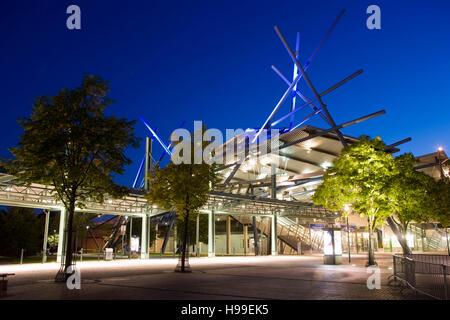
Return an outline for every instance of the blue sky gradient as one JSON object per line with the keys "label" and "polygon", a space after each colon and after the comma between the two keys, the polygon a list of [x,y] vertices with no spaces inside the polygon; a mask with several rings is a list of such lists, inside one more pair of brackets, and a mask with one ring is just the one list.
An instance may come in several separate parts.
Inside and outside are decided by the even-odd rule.
{"label": "blue sky gradient", "polygon": [[[448,36],[450,28],[450,2],[446,1],[237,1],[107,1],[99,0],[21,1],[3,0],[0,4],[0,66],[1,122],[0,157],[9,157],[8,147],[16,145],[21,129],[15,119],[29,116],[34,98],[43,95],[54,95],[63,87],[72,88],[80,84],[83,72],[98,75],[111,82],[110,97],[117,101],[107,113],[136,120],[142,115],[166,141],[174,129],[185,119],[187,128],[192,128],[194,120],[202,120],[207,126],[221,129],[261,127],[287,86],[269,67],[273,64],[291,78],[293,64],[273,29],[276,24],[294,48],[297,29],[301,31],[300,62],[305,62],[342,9],[347,11],[311,64],[308,73],[319,93],[359,69],[363,68],[365,73],[323,98],[337,124],[383,109],[387,114],[342,130],[346,134],[380,136],[389,144],[410,136],[413,141],[401,147],[402,152],[412,152],[417,155],[433,152],[440,145],[450,149],[450,94],[448,77],[450,73],[450,43]],[[122,184],[131,185],[145,149],[143,143],[140,149],[127,152],[134,162],[125,175],[116,179]],[[66,25],[66,8],[73,3],[81,7],[81,30],[67,30]],[[366,25],[366,7],[376,3],[381,9],[381,30],[367,30]],[[136,134],[143,137],[148,133],[142,122],[136,124]],[[322,119],[317,118],[309,124],[329,128]],[[289,110],[291,104],[285,103],[279,111],[280,116]],[[303,81],[301,88],[308,97],[313,96]],[[155,156],[159,158],[162,148],[155,145]]]}

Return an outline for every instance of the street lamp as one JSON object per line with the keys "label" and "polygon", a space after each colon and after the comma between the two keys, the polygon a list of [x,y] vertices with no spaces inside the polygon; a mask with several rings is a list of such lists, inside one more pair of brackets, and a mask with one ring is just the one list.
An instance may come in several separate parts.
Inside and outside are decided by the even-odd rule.
{"label": "street lamp", "polygon": [[441,157],[441,153],[443,150],[443,149],[440,145],[438,148],[438,160],[440,171],[440,177],[441,179],[445,176],[444,175],[442,164]]}
{"label": "street lamp", "polygon": [[347,228],[348,246],[348,259],[349,263],[351,263],[351,259],[350,236],[350,232],[349,223],[348,214],[349,214],[351,210],[350,205],[346,204],[344,206],[344,210],[347,214],[346,219]]}

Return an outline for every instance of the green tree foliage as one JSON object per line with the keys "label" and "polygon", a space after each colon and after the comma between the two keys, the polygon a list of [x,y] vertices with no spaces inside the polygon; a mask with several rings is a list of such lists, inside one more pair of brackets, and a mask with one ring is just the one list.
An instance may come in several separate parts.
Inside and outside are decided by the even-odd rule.
{"label": "green tree foliage", "polygon": [[[203,214],[199,214],[199,241],[204,243],[208,243],[208,215]],[[195,244],[196,234],[196,220],[191,219],[189,220],[188,229],[188,236],[190,246]],[[177,229],[179,230],[183,230],[184,226],[184,221],[178,220],[177,221]],[[180,241],[184,240],[182,238],[183,234],[182,233],[178,233],[178,240]]]}
{"label": "green tree foliage", "polygon": [[432,215],[433,219],[441,223],[442,227],[450,227],[450,178],[445,176],[436,182],[432,189],[430,196]]}
{"label": "green tree foliage", "polygon": [[59,234],[57,233],[53,234],[50,234],[48,237],[48,244],[49,248],[53,248],[57,247],[59,239]]}
{"label": "green tree foliage", "polygon": [[0,256],[16,257],[20,257],[21,249],[25,249],[24,255],[34,255],[39,252],[42,247],[42,233],[43,227],[39,218],[33,213],[33,209],[13,207],[10,207],[5,210],[0,211]]}
{"label": "green tree foliage", "polygon": [[[209,197],[209,193],[219,181],[219,177],[217,173],[215,164],[208,164],[203,161],[199,164],[194,164],[194,152],[190,152],[190,163],[184,163],[176,164],[172,161],[164,169],[156,165],[150,175],[149,180],[149,191],[146,196],[149,202],[167,210],[172,210],[176,212],[178,219],[183,226],[182,231],[183,236],[182,251],[182,259],[181,272],[185,271],[186,248],[190,222],[195,221],[199,211],[207,202]],[[195,141],[194,137],[190,137],[190,141],[184,141],[192,151],[196,150],[194,147],[197,142],[197,148],[202,151],[206,148],[203,141]],[[184,142],[176,142],[173,147],[176,148],[178,143]],[[202,133],[198,136],[203,137],[204,127]]]}
{"label": "green tree foliage", "polygon": [[436,182],[429,176],[424,173],[414,169],[414,165],[417,161],[411,153],[406,153],[394,159],[396,168],[395,173],[388,185],[387,190],[393,205],[393,214],[391,218],[397,226],[402,235],[404,253],[411,253],[404,247],[408,245],[405,240],[408,226],[412,221],[420,223],[429,221],[432,215],[432,202],[430,196],[432,193]]}
{"label": "green tree foliage", "polygon": [[103,202],[105,195],[121,197],[128,193],[127,188],[117,185],[113,180],[114,176],[122,174],[125,166],[132,162],[125,155],[125,149],[129,146],[138,147],[138,141],[133,132],[134,121],[129,121],[111,116],[105,116],[105,109],[114,102],[107,95],[109,91],[108,83],[97,76],[85,75],[80,87],[73,89],[62,89],[56,96],[42,96],[37,98],[30,118],[26,118],[19,121],[24,130],[17,147],[9,149],[15,157],[5,163],[9,173],[17,175],[25,184],[40,183],[51,185],[55,188],[58,198],[63,202],[68,214],[67,230],[68,230],[66,267],[70,265],[72,260],[72,231],[75,207],[83,207],[85,201],[89,198],[96,201]]}
{"label": "green tree foliage", "polygon": [[335,211],[343,211],[346,204],[351,206],[353,211],[357,212],[362,216],[367,217],[368,222],[369,240],[369,258],[368,265],[376,265],[372,240],[375,229],[383,224],[392,211],[392,203],[387,192],[387,187],[392,178],[396,173],[396,167],[392,155],[383,151],[386,146],[379,137],[372,139],[366,136],[362,136],[358,143],[345,147],[342,151],[340,157],[334,160],[333,166],[326,171],[323,178],[323,182],[316,191],[313,197],[313,202],[326,208]]}

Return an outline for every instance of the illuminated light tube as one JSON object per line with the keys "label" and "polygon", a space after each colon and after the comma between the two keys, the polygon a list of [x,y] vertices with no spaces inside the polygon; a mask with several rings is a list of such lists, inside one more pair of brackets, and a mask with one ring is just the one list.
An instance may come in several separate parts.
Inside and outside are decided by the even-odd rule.
{"label": "illuminated light tube", "polygon": [[167,146],[165,145],[159,137],[154,131],[143,118],[141,115],[140,118],[148,129],[161,145],[166,152],[167,154],[171,155],[171,153]]}
{"label": "illuminated light tube", "polygon": [[138,181],[140,175],[142,171],[143,166],[145,161],[145,154],[144,156],[141,163],[138,171],[133,184],[133,188],[136,188],[136,185]]}

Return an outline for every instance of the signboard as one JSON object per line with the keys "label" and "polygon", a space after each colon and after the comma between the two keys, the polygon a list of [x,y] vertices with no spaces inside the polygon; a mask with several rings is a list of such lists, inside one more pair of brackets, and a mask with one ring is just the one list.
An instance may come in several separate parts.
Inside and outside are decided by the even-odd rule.
{"label": "signboard", "polygon": [[335,255],[342,255],[342,254],[341,231],[336,230],[332,231],[328,230],[324,232],[323,236],[324,235],[323,239],[324,243],[324,254],[327,255],[333,255],[333,245],[332,232],[334,232],[334,251]]}
{"label": "signboard", "polygon": [[105,251],[105,259],[106,261],[110,261],[113,260],[113,249],[111,248],[106,248]]}
{"label": "signboard", "polygon": [[[355,231],[357,230],[357,226],[355,225],[349,225],[348,228],[350,232]],[[346,231],[347,231],[347,225],[341,225],[342,229]]]}
{"label": "signboard", "polygon": [[310,228],[313,229],[322,229],[326,226],[323,224],[310,224]]}
{"label": "signboard", "polygon": [[325,231],[323,235],[324,253],[326,255],[333,255],[332,237],[331,232],[332,231]]}
{"label": "signboard", "polygon": [[133,236],[131,239],[131,251],[134,252],[139,252],[140,237]]}
{"label": "signboard", "polygon": [[335,253],[337,255],[342,255],[342,250],[341,235],[341,231],[334,231],[334,235]]}

